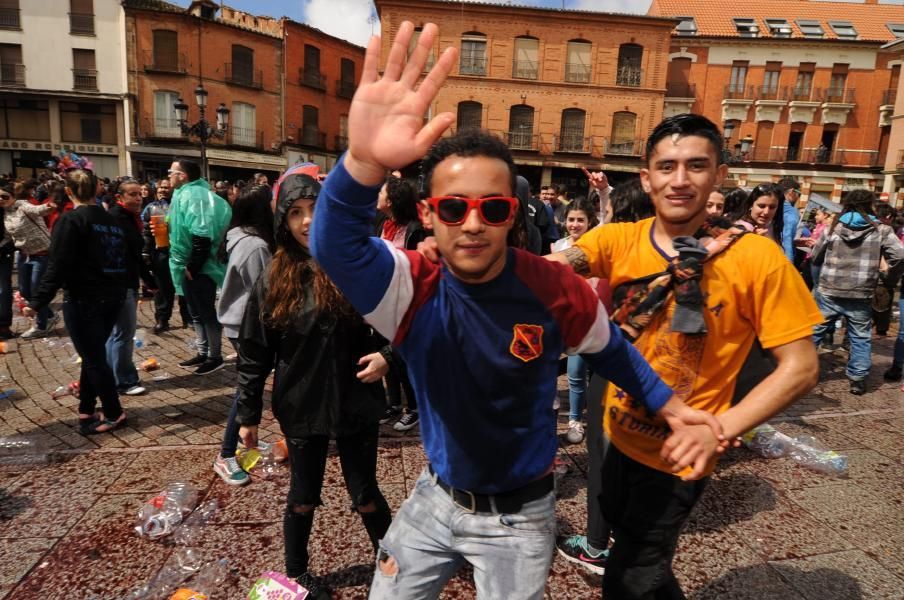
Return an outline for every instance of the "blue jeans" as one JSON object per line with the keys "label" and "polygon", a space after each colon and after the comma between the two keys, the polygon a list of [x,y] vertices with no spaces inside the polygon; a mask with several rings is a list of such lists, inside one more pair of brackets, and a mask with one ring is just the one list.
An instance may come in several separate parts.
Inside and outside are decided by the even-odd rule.
{"label": "blue jeans", "polygon": [[868,376],[871,365],[872,314],[871,299],[860,299],[825,296],[817,289],[814,294],[817,305],[826,320],[820,325],[814,328],[814,343],[818,346],[839,316],[844,316],[846,320],[848,337],[850,341],[850,353],[846,371],[849,380],[863,380]]}
{"label": "blue jeans", "polygon": [[95,300],[95,299],[77,300],[65,297],[63,305],[64,320],[74,346],[82,360],[80,377],[79,406],[79,413],[89,415],[94,414],[97,399],[100,399],[106,419],[115,420],[121,415],[122,411],[112,370],[106,361],[105,343],[116,322],[122,306],[122,299]]}
{"label": "blue jeans", "polygon": [[118,390],[123,391],[139,384],[139,376],[133,361],[134,338],[137,324],[137,290],[128,289],[126,293],[125,299],[117,317],[116,322],[105,344],[107,361],[113,372]]}
{"label": "blue jeans", "polygon": [[456,504],[425,469],[419,477],[409,498],[403,503],[380,544],[380,554],[394,559],[399,571],[393,575],[383,574],[379,560],[370,591],[370,598],[399,600],[437,598],[448,580],[467,562],[473,565],[477,599],[517,598],[542,600],[549,569],[552,561],[555,535],[555,496],[553,492],[523,505],[519,512],[512,514],[496,514],[472,513]]}
{"label": "blue jeans", "polygon": [[579,421],[581,417],[585,404],[585,394],[587,387],[588,366],[585,360],[579,355],[572,355],[567,357],[567,373],[569,388],[569,402],[570,406],[569,421]]}
{"label": "blue jeans", "polygon": [[[22,296],[26,301],[30,301],[33,293],[37,289],[46,266],[47,257],[31,257],[20,251],[18,255],[17,264],[17,274],[19,289]],[[48,318],[53,314],[49,306],[38,312],[35,323],[35,327],[39,329],[45,329],[46,327]]]}
{"label": "blue jeans", "polygon": [[198,274],[191,281],[186,277],[182,287],[198,340],[197,353],[210,358],[221,359],[221,345],[222,327],[219,322],[216,311],[216,293],[217,285],[208,275]]}
{"label": "blue jeans", "polygon": [[12,288],[13,254],[0,254],[0,328],[8,328],[12,325],[13,313],[12,308],[13,292]]}
{"label": "blue jeans", "polygon": [[893,365],[900,368],[904,363],[904,296],[903,294],[899,301],[899,331],[894,346]]}

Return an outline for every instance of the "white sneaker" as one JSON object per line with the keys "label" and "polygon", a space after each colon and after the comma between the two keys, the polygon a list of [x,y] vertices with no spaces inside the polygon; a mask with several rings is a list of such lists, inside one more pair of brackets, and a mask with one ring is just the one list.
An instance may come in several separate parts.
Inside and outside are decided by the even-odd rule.
{"label": "white sneaker", "polygon": [[577,444],[584,440],[584,429],[580,421],[569,421],[569,428],[566,437],[567,441],[572,444]]}
{"label": "white sneaker", "polygon": [[124,395],[131,396],[135,396],[143,394],[146,392],[146,388],[139,385],[134,385],[122,392]]}
{"label": "white sneaker", "polygon": [[46,337],[48,335],[49,331],[45,329],[40,329],[35,326],[31,326],[28,330],[21,334],[20,338],[29,339],[33,339]]}

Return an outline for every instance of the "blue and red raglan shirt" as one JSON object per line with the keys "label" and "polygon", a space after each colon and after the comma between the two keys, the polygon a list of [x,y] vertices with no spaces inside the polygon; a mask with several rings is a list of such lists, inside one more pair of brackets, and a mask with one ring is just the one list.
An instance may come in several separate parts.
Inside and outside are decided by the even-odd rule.
{"label": "blue and red raglan shirt", "polygon": [[428,458],[438,476],[453,487],[489,495],[519,488],[547,472],[557,452],[556,417],[552,408],[556,390],[558,360],[563,352],[584,355],[594,371],[644,401],[650,410],[657,411],[673,394],[614,326],[590,286],[569,268],[519,250],[509,249],[504,271],[490,282],[469,285],[455,278],[444,265],[430,262],[416,252],[400,250],[370,235],[379,188],[359,185],[346,171],[341,159],[328,177],[318,199],[311,234],[311,251],[316,260],[366,320],[396,346],[405,360],[418,403],[422,438]]}

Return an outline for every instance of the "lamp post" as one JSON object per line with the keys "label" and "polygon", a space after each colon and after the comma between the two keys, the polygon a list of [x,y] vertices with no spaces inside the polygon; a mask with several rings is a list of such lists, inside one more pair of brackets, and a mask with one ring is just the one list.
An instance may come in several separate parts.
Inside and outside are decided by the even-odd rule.
{"label": "lamp post", "polygon": [[726,121],[723,128],[723,136],[724,144],[722,162],[725,164],[730,164],[733,162],[729,144],[735,127],[735,123],[731,121]]}
{"label": "lamp post", "polygon": [[200,140],[201,152],[202,172],[205,178],[209,180],[209,174],[206,150],[208,141],[213,138],[221,138],[225,137],[228,125],[229,109],[221,102],[216,110],[216,129],[212,128],[210,123],[206,120],[205,113],[207,104],[208,92],[200,83],[194,91],[196,103],[199,109],[200,117],[196,123],[189,125],[187,121],[188,117],[188,106],[180,97],[174,105],[174,109],[178,123],[183,135],[196,137]]}

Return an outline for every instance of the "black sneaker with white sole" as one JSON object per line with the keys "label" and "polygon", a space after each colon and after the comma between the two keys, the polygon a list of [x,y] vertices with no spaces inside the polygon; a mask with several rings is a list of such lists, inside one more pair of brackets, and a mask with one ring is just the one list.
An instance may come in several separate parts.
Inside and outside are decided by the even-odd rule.
{"label": "black sneaker with white sole", "polygon": [[419,419],[417,411],[412,411],[408,412],[406,411],[394,425],[393,428],[397,431],[408,431],[418,424]]}
{"label": "black sneaker with white sole", "polygon": [[224,367],[225,364],[222,358],[211,358],[206,360],[194,372],[195,375],[205,375],[216,371]]}

